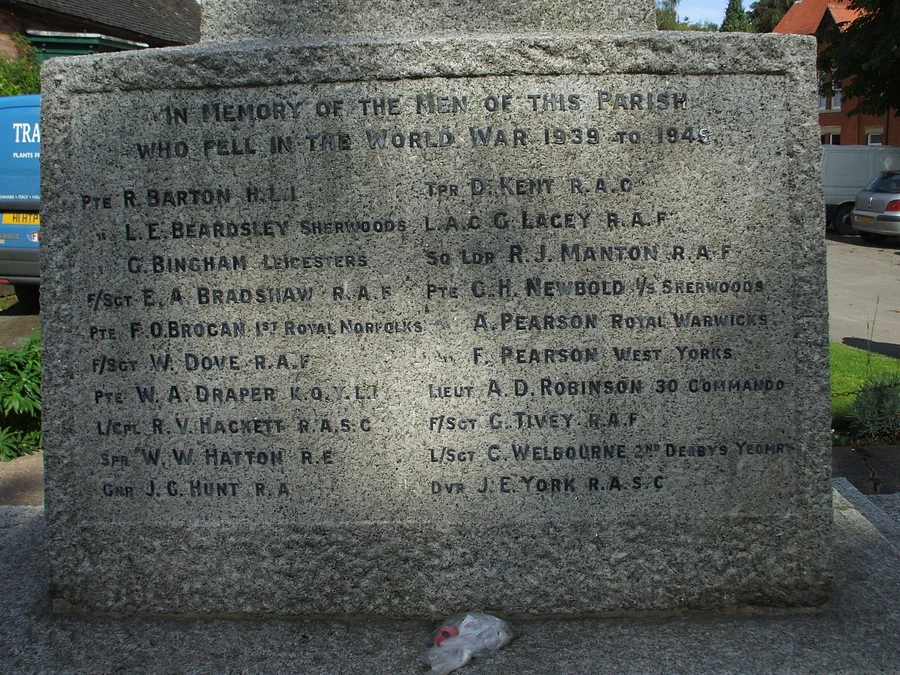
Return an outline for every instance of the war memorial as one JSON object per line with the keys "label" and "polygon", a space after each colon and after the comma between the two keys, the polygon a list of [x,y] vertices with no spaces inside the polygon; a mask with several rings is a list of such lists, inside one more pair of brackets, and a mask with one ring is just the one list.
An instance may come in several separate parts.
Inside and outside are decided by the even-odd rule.
{"label": "war memorial", "polygon": [[815,607],[828,598],[832,547],[826,291],[813,40],[789,36],[657,33],[652,2],[314,2],[212,0],[204,6],[204,39],[199,46],[50,61],[44,67],[43,339],[47,541],[54,613],[231,617],[431,617],[475,607],[509,616],[599,616],[694,610]]}

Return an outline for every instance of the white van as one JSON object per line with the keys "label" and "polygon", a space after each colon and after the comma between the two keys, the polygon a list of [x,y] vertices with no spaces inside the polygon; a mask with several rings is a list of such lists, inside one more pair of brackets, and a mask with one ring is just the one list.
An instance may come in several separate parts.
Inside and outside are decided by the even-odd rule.
{"label": "white van", "polygon": [[822,176],[826,209],[826,219],[834,231],[841,234],[856,234],[851,224],[850,217],[857,194],[877,176],[881,171],[900,168],[900,147],[882,146],[839,146],[827,145],[823,148],[822,167]]}

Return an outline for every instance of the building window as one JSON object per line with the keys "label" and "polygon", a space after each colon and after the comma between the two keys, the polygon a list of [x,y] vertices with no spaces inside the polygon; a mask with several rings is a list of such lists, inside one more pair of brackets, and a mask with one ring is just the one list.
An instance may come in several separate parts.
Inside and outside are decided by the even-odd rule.
{"label": "building window", "polygon": [[827,128],[823,128],[820,138],[823,145],[841,145],[841,136],[839,128],[829,129]]}
{"label": "building window", "polygon": [[822,90],[827,83],[831,81],[831,77],[823,74],[819,78],[819,86],[820,90],[819,99],[819,111],[840,111],[842,103],[842,90],[841,83],[835,83],[833,86],[833,93],[829,96],[823,95]]}
{"label": "building window", "polygon": [[818,108],[821,112],[827,110],[828,98],[821,92],[827,80],[825,75],[820,73],[819,76],[818,88],[819,92],[819,103]]}
{"label": "building window", "polygon": [[866,142],[867,145],[883,145],[883,128],[865,128]]}

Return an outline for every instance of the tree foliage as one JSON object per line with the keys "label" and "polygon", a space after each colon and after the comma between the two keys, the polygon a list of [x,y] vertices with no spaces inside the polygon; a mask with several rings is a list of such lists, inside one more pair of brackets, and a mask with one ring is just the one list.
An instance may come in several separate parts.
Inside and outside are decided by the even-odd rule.
{"label": "tree foliage", "polygon": [[900,3],[896,0],[852,0],[849,7],[866,12],[850,24],[832,27],[819,37],[823,47],[819,55],[818,65],[820,71],[832,74],[832,79],[823,85],[823,94],[833,95],[833,82],[843,82],[843,97],[854,99],[855,106],[850,114],[858,113],[880,115],[893,108],[896,115],[900,117],[900,31],[897,27],[900,23]]}
{"label": "tree foliage", "polygon": [[687,18],[679,19],[677,13],[677,6],[681,0],[656,0],[656,10],[657,26],[659,30],[678,31],[714,31],[719,30],[717,26],[710,22],[690,22]]}
{"label": "tree foliage", "polygon": [[720,29],[715,23],[707,21],[693,22],[688,22],[686,16],[684,21],[680,22],[677,30],[694,31],[716,32]]}
{"label": "tree foliage", "polygon": [[34,49],[23,35],[17,34],[11,36],[19,52],[15,58],[0,54],[0,96],[4,96],[39,93],[40,89],[40,67]]}
{"label": "tree foliage", "polygon": [[719,31],[724,32],[750,32],[751,29],[747,14],[745,11],[741,0],[729,0],[725,13],[724,19]]}
{"label": "tree foliage", "polygon": [[681,0],[656,0],[656,8],[657,28],[660,30],[678,30],[678,25],[677,6]]}
{"label": "tree foliage", "polygon": [[751,30],[757,33],[768,33],[773,31],[775,27],[795,2],[795,0],[758,0],[750,5],[750,10],[748,14]]}

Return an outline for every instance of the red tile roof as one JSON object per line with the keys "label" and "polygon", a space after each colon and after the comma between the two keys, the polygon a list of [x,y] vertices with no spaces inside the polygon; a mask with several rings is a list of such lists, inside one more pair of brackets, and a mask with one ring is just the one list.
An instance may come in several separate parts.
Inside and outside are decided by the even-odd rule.
{"label": "red tile roof", "polygon": [[848,23],[852,22],[865,12],[851,8],[845,4],[833,1],[829,3],[829,10],[836,24]]}
{"label": "red tile roof", "polygon": [[789,34],[815,35],[827,12],[836,23],[851,22],[859,16],[862,12],[849,7],[850,0],[798,0],[787,12],[772,31],[776,33]]}

